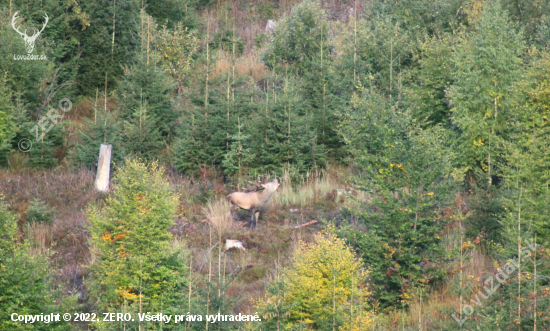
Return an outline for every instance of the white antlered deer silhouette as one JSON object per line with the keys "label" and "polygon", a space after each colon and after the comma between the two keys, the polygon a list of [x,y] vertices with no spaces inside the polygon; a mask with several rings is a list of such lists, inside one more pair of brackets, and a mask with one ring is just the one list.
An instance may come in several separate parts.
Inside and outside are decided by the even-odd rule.
{"label": "white antlered deer silhouette", "polygon": [[28,36],[26,32],[28,32],[26,28],[24,32],[19,31],[14,22],[18,19],[17,14],[20,12],[16,12],[13,17],[12,20],[12,26],[16,32],[18,32],[23,38],[25,42],[26,48],[27,53],[29,54],[33,51],[36,39],[46,26],[48,22],[49,18],[47,14],[45,14],[45,21],[41,30],[39,31],[38,32],[35,28],[32,36]]}
{"label": "white antlered deer silhouette", "polygon": [[231,215],[237,207],[247,210],[251,210],[251,220],[250,229],[254,228],[257,224],[259,215],[258,209],[263,208],[267,203],[272,195],[277,189],[280,185],[277,179],[275,179],[270,182],[261,185],[264,189],[260,191],[250,192],[234,192],[227,196],[227,200],[231,203]]}

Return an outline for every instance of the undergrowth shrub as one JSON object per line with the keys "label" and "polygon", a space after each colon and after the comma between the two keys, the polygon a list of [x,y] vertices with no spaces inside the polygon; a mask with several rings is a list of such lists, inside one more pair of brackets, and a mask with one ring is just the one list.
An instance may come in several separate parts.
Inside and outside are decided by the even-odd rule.
{"label": "undergrowth shrub", "polygon": [[27,222],[33,223],[31,222],[41,223],[52,224],[54,220],[53,216],[56,211],[55,208],[49,208],[44,201],[37,199],[33,199],[35,200],[30,201],[29,206],[26,213],[27,217]]}
{"label": "undergrowth shrub", "polygon": [[12,314],[27,315],[45,315],[61,311],[71,313],[75,304],[74,297],[61,296],[61,292],[52,287],[52,279],[53,275],[49,260],[51,254],[47,251],[43,251],[39,254],[30,254],[31,245],[28,240],[20,240],[17,227],[17,216],[8,211],[2,197],[0,195],[0,330],[71,330],[70,325],[62,320],[58,322],[26,324],[18,321],[12,321]]}

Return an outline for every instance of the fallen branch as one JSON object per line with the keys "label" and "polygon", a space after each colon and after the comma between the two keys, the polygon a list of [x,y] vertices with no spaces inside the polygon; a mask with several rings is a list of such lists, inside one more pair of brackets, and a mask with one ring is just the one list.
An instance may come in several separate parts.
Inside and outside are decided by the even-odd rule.
{"label": "fallen branch", "polygon": [[293,229],[301,228],[307,226],[317,223],[317,220],[313,220],[311,221],[301,225],[295,226]]}

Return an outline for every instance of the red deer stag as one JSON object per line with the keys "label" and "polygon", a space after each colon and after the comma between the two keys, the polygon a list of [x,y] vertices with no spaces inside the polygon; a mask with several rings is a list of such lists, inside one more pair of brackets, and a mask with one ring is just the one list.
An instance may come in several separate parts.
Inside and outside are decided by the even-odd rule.
{"label": "red deer stag", "polygon": [[227,196],[227,199],[231,205],[231,214],[232,216],[237,207],[251,211],[251,220],[250,229],[254,228],[257,224],[259,216],[259,212],[258,209],[264,208],[270,198],[280,185],[277,179],[275,179],[270,182],[260,185],[264,188],[259,191],[243,193],[245,192],[234,192]]}

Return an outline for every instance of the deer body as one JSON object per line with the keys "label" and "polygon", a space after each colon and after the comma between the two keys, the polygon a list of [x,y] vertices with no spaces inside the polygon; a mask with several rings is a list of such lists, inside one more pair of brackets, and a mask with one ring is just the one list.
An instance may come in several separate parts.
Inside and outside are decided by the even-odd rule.
{"label": "deer body", "polygon": [[261,186],[265,189],[259,191],[243,193],[245,192],[234,192],[227,196],[227,199],[231,205],[231,213],[233,213],[237,207],[247,210],[251,210],[251,222],[250,229],[254,228],[257,224],[259,215],[259,211],[256,210],[263,208],[280,185],[277,179],[274,180]]}

